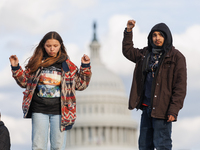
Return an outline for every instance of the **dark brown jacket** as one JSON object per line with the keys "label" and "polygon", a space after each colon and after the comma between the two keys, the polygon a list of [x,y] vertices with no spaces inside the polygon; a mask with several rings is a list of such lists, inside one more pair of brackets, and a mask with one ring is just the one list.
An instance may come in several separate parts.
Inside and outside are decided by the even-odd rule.
{"label": "dark brown jacket", "polygon": [[[153,79],[152,86],[151,98],[152,106],[152,111],[151,116],[155,118],[166,119],[168,114],[173,114],[171,115],[178,116],[179,111],[183,106],[184,99],[186,94],[186,80],[187,76],[186,71],[186,62],[185,58],[181,52],[180,52],[172,46],[172,37],[168,38],[168,42],[167,39],[164,47],[165,53],[163,57],[155,74],[155,78]],[[142,109],[141,104],[143,100],[143,94],[144,90],[143,90],[145,78],[144,67],[146,63],[146,59],[148,55],[152,48],[149,41],[154,30],[153,27],[148,37],[148,46],[142,49],[134,48],[132,38],[132,32],[124,32],[123,47],[123,53],[126,58],[135,63],[135,67],[133,77],[132,85],[129,100],[129,109],[137,108],[138,109]],[[165,36],[171,36],[170,30],[169,33],[165,33]],[[168,28],[167,26],[167,30],[169,30]],[[165,45],[168,44],[168,46]]]}

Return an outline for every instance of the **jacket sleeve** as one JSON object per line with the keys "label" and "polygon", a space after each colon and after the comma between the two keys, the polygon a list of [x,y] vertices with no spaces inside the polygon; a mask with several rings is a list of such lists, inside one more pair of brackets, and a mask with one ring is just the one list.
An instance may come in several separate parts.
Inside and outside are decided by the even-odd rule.
{"label": "jacket sleeve", "polygon": [[171,101],[169,107],[168,114],[172,114],[173,115],[178,116],[178,114],[179,110],[183,107],[183,103],[186,95],[187,79],[187,75],[186,62],[185,58],[179,51],[176,60],[176,66],[174,72],[174,77],[172,93]]}
{"label": "jacket sleeve", "polygon": [[92,73],[91,72],[91,68],[90,63],[88,64],[81,64],[80,71],[77,71],[77,73],[75,79],[76,84],[75,85],[75,89],[81,91],[87,88],[89,84],[91,77]]}
{"label": "jacket sleeve", "polygon": [[124,35],[124,36],[122,44],[122,52],[125,57],[129,60],[135,63],[137,62],[137,58],[138,60],[142,54],[140,49],[136,48],[134,48],[134,45],[132,39],[133,35],[132,32],[127,32],[125,28]]}
{"label": "jacket sleeve", "polygon": [[23,88],[26,88],[27,83],[29,75],[27,70],[24,71],[21,67],[20,65],[19,69],[15,70],[12,70],[12,75],[13,77],[16,81],[19,86]]}

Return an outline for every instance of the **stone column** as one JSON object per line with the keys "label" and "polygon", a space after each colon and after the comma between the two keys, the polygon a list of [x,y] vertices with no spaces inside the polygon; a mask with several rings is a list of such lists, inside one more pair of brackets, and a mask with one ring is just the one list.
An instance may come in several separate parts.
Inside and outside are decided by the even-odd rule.
{"label": "stone column", "polygon": [[129,135],[130,141],[129,142],[131,146],[134,145],[135,145],[135,137],[134,130],[133,129],[129,129]]}
{"label": "stone column", "polygon": [[103,127],[98,127],[97,130],[97,145],[102,145],[103,141]]}
{"label": "stone column", "polygon": [[91,133],[92,135],[91,144],[94,145],[96,144],[96,132],[95,127],[91,127]]}
{"label": "stone column", "polygon": [[75,129],[76,128],[70,130],[70,140],[69,138],[70,142],[70,146],[74,146],[75,144]]}
{"label": "stone column", "polygon": [[82,135],[81,128],[77,128],[76,131],[76,145],[81,145],[82,143]]}
{"label": "stone column", "polygon": [[115,127],[113,127],[111,131],[112,133],[111,132],[112,136],[112,143],[115,144],[117,143],[117,128]]}
{"label": "stone column", "polygon": [[128,129],[126,128],[123,129],[124,135],[124,140],[123,138],[124,144],[128,145],[126,144],[130,143],[127,141],[129,140],[128,137]]}
{"label": "stone column", "polygon": [[89,145],[89,132],[88,127],[84,127],[83,130],[83,138],[84,136],[83,141],[84,146],[85,145]]}
{"label": "stone column", "polygon": [[106,127],[105,130],[105,143],[108,144],[111,142],[111,135],[110,137],[111,133],[111,128],[110,127]]}
{"label": "stone column", "polygon": [[119,144],[122,145],[123,144],[124,136],[123,132],[123,128],[119,128],[118,130],[119,136],[118,134],[119,140]]}
{"label": "stone column", "polygon": [[137,147],[137,139],[136,141],[137,137],[137,133],[136,129],[131,129],[133,130],[133,134],[132,132],[133,136],[134,143],[133,141],[135,147],[136,145]]}

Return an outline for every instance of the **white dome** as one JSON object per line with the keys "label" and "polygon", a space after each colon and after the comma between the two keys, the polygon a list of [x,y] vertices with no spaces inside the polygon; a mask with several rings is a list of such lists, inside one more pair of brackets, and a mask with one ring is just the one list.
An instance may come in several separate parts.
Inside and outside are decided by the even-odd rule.
{"label": "white dome", "polygon": [[[104,65],[100,64],[95,64],[93,65],[92,66],[92,77],[89,85],[87,89],[83,91],[77,91],[77,119],[75,125],[76,126],[84,126],[91,125],[96,126],[94,125],[105,126],[115,126],[115,125],[123,127],[137,127],[137,123],[133,120],[131,118],[131,111],[128,110],[128,98],[127,98],[122,80],[115,74],[107,69]],[[119,122],[119,118],[120,116],[120,120]]]}
{"label": "white dome", "polygon": [[136,149],[137,143],[137,124],[131,117],[131,112],[128,108],[128,99],[126,95],[124,85],[122,81],[119,76],[114,73],[106,68],[101,62],[99,53],[100,45],[96,39],[96,34],[94,34],[94,38],[90,46],[91,52],[91,64],[92,76],[88,88],[83,91],[77,91],[76,94],[77,114],[77,118],[74,127],[68,132],[67,149],[72,150],[86,149],[90,150],[94,149],[103,150],[111,149],[124,150]]}

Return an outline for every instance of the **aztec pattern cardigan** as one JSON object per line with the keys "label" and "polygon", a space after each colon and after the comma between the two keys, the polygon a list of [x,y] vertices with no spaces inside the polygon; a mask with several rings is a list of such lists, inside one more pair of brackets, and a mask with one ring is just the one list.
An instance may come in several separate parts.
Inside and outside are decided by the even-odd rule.
{"label": "aztec pattern cardigan", "polygon": [[[81,90],[79,91],[86,89],[89,83],[91,76],[91,69],[90,64],[82,64],[79,71],[77,67],[68,59],[62,63],[61,87],[61,131],[67,130],[71,129],[73,124],[74,124],[76,117],[76,99],[75,90]],[[22,93],[24,94],[22,106],[23,111],[24,115],[24,118],[31,118],[31,111],[29,111],[30,106],[32,98],[38,82],[42,68],[40,68],[33,74],[29,74],[28,70],[23,71],[23,70],[20,65],[18,70],[12,70],[12,73],[14,78],[19,86],[27,89]]]}

